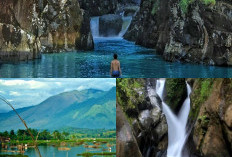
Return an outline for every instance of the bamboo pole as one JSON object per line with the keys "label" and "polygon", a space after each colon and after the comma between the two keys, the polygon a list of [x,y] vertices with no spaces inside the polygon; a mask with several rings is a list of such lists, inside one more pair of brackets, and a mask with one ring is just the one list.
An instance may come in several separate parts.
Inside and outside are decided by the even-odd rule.
{"label": "bamboo pole", "polygon": [[34,143],[36,150],[35,148],[36,151],[39,155],[39,157],[42,157],[36,142],[33,135],[28,127],[26,123],[21,117],[11,104],[2,96],[0,94],[0,99],[3,101],[13,109],[13,110],[20,119],[25,126],[31,137]]}

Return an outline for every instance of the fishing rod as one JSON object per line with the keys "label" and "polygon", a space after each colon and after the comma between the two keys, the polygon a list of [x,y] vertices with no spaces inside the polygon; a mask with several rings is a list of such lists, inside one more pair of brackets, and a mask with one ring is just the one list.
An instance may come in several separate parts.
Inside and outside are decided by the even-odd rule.
{"label": "fishing rod", "polygon": [[0,100],[4,101],[7,105],[9,105],[20,119],[25,126],[32,139],[34,143],[36,152],[39,154],[39,157],[42,157],[36,142],[33,135],[28,127],[26,123],[21,117],[18,113],[14,108],[10,102],[2,96],[0,94]]}

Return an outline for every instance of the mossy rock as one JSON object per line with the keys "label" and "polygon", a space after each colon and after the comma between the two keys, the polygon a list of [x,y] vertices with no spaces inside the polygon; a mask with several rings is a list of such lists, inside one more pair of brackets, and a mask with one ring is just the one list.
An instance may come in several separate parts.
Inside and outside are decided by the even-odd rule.
{"label": "mossy rock", "polygon": [[124,79],[118,78],[117,81],[117,101],[121,106],[123,110],[129,118],[135,118],[138,116],[139,110],[139,105],[142,104],[146,104],[145,91],[145,83],[146,83],[145,79],[141,79],[125,78]]}
{"label": "mossy rock", "polygon": [[[213,78],[198,78],[200,79],[196,79],[194,82],[193,90],[191,96],[191,108],[189,116],[192,120],[196,119],[199,113],[200,109],[202,105],[207,99],[211,93],[211,92],[213,85],[215,79]],[[221,80],[217,79],[218,80],[220,81]]]}
{"label": "mossy rock", "polygon": [[187,91],[186,82],[184,78],[183,79],[179,78],[169,78],[171,79],[166,79],[166,85],[165,85],[167,96],[166,94],[165,101],[175,113],[179,113],[178,112],[187,96]]}

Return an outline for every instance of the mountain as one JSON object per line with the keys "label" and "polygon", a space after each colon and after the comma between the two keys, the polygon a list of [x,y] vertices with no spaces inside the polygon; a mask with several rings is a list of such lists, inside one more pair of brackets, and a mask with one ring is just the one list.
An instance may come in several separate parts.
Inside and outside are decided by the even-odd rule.
{"label": "mountain", "polygon": [[[48,129],[50,130],[61,129],[65,127],[86,128],[91,129],[103,129],[101,128],[110,129],[116,129],[116,89],[114,86],[111,90],[107,91],[103,91],[94,89],[90,89],[81,91],[76,90],[63,93],[50,97],[44,101],[37,105],[20,109],[16,109],[20,115],[27,123],[28,127],[38,129]],[[0,131],[10,130],[25,129],[25,127],[13,111],[8,112],[0,114]]]}

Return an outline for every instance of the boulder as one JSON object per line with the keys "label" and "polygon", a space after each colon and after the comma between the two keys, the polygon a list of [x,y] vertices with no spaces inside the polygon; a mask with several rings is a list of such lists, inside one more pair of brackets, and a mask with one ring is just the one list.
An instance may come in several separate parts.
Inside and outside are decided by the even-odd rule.
{"label": "boulder", "polygon": [[99,18],[99,35],[102,36],[106,37],[113,36],[118,36],[120,32],[122,29],[122,27],[123,21],[121,16],[112,14],[107,14],[109,15],[104,15]]}
{"label": "boulder", "polygon": [[87,0],[79,0],[80,6],[83,9],[89,12],[90,16],[99,16],[107,14],[113,14],[117,8],[117,4],[118,5],[120,0],[95,0],[91,1]]}

